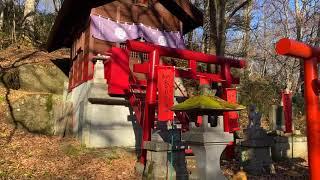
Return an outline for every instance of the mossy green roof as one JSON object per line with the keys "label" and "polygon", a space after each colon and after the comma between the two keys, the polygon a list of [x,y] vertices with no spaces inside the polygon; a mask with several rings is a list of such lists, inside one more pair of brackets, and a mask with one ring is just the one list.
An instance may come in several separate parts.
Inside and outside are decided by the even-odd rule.
{"label": "mossy green roof", "polygon": [[224,100],[220,98],[214,96],[200,95],[198,96],[194,96],[190,98],[183,102],[176,105],[171,108],[174,111],[190,111],[188,112],[195,111],[238,111],[244,109],[245,109],[245,107],[241,105],[235,103],[231,103]]}

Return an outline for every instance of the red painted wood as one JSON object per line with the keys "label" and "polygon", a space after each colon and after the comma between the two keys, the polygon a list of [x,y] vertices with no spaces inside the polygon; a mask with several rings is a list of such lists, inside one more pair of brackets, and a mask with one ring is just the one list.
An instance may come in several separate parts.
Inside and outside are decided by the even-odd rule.
{"label": "red painted wood", "polygon": [[173,66],[160,66],[156,69],[158,69],[158,121],[173,121],[174,117],[174,112],[170,110],[174,103],[174,82],[175,70]]}
{"label": "red painted wood", "polygon": [[[230,112],[228,112],[228,118],[230,131],[233,132],[239,130],[239,123],[238,121],[239,117],[238,112],[234,111]],[[237,103],[237,90],[234,88],[228,88],[224,91],[226,91],[227,101],[233,103]]]}
{"label": "red painted wood", "polygon": [[182,49],[177,49],[160,46],[148,43],[136,41],[127,41],[128,47],[130,50],[141,52],[148,53],[154,50],[154,49],[158,49],[159,51],[159,55],[162,56],[172,57],[175,58],[189,60],[195,60],[198,62],[210,63],[215,64],[223,64],[227,63],[232,67],[240,68],[244,68],[246,65],[246,61],[242,60],[238,60],[230,58],[221,57],[213,55],[203,54],[205,53],[198,52]]}
{"label": "red painted wood", "polygon": [[313,57],[320,56],[320,48],[316,48],[308,45],[301,42],[286,38],[282,38],[276,45],[276,52],[281,55],[285,55],[292,56],[299,58],[306,59]]}
{"label": "red painted wood", "polygon": [[[160,60],[159,52],[157,50],[153,50],[155,51],[150,52],[148,58],[149,56],[149,62],[148,60],[149,66],[149,73],[147,73],[147,86],[145,104],[144,113],[144,117],[142,125],[142,131],[143,129],[142,136],[142,142],[150,141],[151,139],[151,130],[153,126],[155,119],[155,111],[157,96],[157,75],[156,68],[159,64]],[[146,162],[147,151],[143,146],[143,142],[142,145],[142,154],[140,160],[141,163],[145,164]]]}
{"label": "red painted wood", "polygon": [[320,151],[320,124],[319,94],[317,90],[314,85],[314,81],[318,79],[317,58],[313,57],[315,58],[308,59],[304,61],[305,79],[304,78],[305,90],[305,99],[307,127],[308,137],[308,158],[310,173],[310,179],[315,180],[320,179],[320,155],[319,157]]}
{"label": "red painted wood", "polygon": [[320,122],[319,92],[317,85],[318,77],[318,68],[317,66],[319,61],[320,49],[312,47],[304,43],[284,38],[279,41],[276,45],[276,50],[278,54],[296,57],[304,60],[304,72],[305,100],[305,107],[307,124],[308,152],[308,161],[309,165],[310,179],[315,180],[320,179]]}
{"label": "red painted wood", "polygon": [[109,71],[110,75],[108,73],[108,76],[110,76],[108,80],[108,92],[109,94],[120,95],[125,95],[127,91],[128,93],[129,87],[129,77],[130,73],[129,66],[129,58],[128,54],[125,49],[117,48],[112,48],[112,53],[110,63],[110,67],[108,71]]}
{"label": "red painted wood", "polygon": [[285,123],[285,132],[288,133],[292,133],[292,95],[293,94],[289,93],[282,92],[282,96],[283,108]]}

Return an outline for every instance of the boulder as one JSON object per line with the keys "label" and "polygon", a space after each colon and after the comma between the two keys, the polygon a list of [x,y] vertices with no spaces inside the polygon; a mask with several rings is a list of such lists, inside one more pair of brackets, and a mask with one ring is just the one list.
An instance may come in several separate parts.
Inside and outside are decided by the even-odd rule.
{"label": "boulder", "polygon": [[64,82],[68,80],[67,76],[58,68],[52,63],[37,63],[33,64],[27,64],[20,66],[16,68],[13,68],[3,73],[3,83],[1,80],[0,84],[2,87],[4,82],[7,88],[18,90],[22,90],[32,92],[44,92],[56,94],[62,94],[64,89]]}
{"label": "boulder", "polygon": [[45,92],[57,94],[62,94],[64,89],[64,82],[68,80],[66,75],[58,68],[53,64],[50,63],[46,64],[38,63],[40,64],[30,64],[24,65],[19,67],[19,75],[20,89],[22,90],[40,92]]}
{"label": "boulder", "polygon": [[48,94],[29,94],[18,99],[12,103],[13,113],[12,111],[13,116],[13,120],[15,121],[25,129],[31,132],[42,134],[51,135],[54,133],[54,125],[57,118],[55,114],[57,104],[61,104],[62,96],[58,95]]}

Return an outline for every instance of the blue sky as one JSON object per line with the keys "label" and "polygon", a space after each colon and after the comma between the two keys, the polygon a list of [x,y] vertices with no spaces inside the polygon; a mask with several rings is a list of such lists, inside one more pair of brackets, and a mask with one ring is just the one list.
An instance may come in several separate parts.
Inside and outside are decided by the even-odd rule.
{"label": "blue sky", "polygon": [[45,13],[49,13],[54,11],[54,8],[52,0],[40,0],[38,5],[37,8],[38,10]]}

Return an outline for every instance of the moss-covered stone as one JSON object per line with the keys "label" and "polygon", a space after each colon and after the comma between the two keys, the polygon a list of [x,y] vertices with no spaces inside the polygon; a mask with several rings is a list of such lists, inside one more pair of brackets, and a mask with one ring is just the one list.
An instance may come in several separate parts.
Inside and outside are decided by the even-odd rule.
{"label": "moss-covered stone", "polygon": [[52,135],[54,132],[55,117],[54,117],[54,104],[62,100],[60,95],[46,94],[30,94],[23,97],[12,103],[14,120],[24,128],[31,132],[39,133],[41,134]]}
{"label": "moss-covered stone", "polygon": [[245,109],[245,107],[241,105],[235,103],[231,103],[219,98],[214,96],[200,95],[198,96],[194,96],[179,104],[172,107],[172,110],[177,111],[187,111],[206,110],[210,110],[229,111],[236,111],[240,110]]}
{"label": "moss-covered stone", "polygon": [[48,112],[52,111],[53,107],[53,95],[51,94],[49,94],[47,98],[46,105],[46,107]]}
{"label": "moss-covered stone", "polygon": [[29,65],[24,65],[20,67],[19,68],[19,77],[20,89],[22,90],[38,92],[45,92],[57,94],[63,94],[64,82],[67,81],[67,78],[61,70],[57,68],[54,64],[27,64]]}

